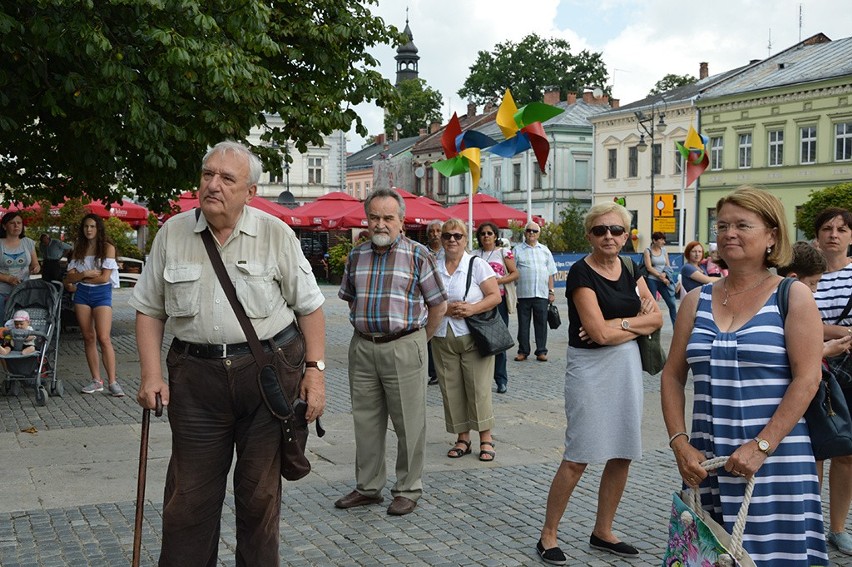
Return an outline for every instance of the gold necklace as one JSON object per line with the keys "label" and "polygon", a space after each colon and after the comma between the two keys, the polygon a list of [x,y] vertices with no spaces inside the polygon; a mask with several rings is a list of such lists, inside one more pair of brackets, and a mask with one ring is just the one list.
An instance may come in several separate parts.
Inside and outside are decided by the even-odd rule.
{"label": "gold necklace", "polygon": [[723,279],[723,284],[724,298],[722,304],[723,306],[727,306],[729,297],[733,297],[747,292],[752,290],[758,287],[762,284],[773,275],[770,271],[766,276],[755,284],[746,289],[736,292],[729,294],[727,287],[727,278]]}

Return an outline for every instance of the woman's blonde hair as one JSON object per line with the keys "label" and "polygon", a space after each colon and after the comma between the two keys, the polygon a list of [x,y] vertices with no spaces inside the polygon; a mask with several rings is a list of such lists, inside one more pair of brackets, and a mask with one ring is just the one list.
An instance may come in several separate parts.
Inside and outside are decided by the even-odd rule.
{"label": "woman's blonde hair", "polygon": [[628,232],[631,226],[632,216],[630,212],[624,207],[614,202],[604,202],[593,205],[584,216],[584,229],[587,234],[594,225],[594,221],[599,217],[609,213],[616,213],[621,217],[623,225]]}
{"label": "woman's blonde hair", "polygon": [[455,218],[451,218],[443,223],[442,228],[442,232],[447,232],[451,229],[457,230],[463,234],[467,239],[468,235],[467,232],[467,228],[463,221],[459,219]]}
{"label": "woman's blonde hair", "polygon": [[[717,216],[724,204],[731,204],[750,211],[759,216],[768,227],[775,230],[775,245],[771,247],[765,256],[764,263],[770,267],[784,266],[790,263],[793,257],[792,248],[787,227],[785,211],[782,203],[778,198],[765,190],[749,185],[742,185],[731,193],[719,199],[716,206]],[[728,268],[724,261],[720,258],[714,262],[723,268]]]}

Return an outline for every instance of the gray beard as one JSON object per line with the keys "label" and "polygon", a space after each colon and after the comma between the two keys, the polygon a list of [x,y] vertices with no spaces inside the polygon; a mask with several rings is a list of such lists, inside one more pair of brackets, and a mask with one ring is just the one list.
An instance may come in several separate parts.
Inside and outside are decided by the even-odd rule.
{"label": "gray beard", "polygon": [[372,243],[378,247],[386,247],[390,245],[392,241],[390,235],[382,233],[376,233],[371,236]]}

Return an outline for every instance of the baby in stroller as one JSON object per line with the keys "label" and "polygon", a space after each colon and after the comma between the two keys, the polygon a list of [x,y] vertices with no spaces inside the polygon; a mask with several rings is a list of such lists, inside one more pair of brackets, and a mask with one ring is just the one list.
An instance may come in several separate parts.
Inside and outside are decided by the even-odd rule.
{"label": "baby in stroller", "polygon": [[[2,344],[0,344],[0,355],[5,355],[10,353],[15,347],[15,339],[21,340],[22,331],[33,331],[31,324],[29,313],[24,310],[19,310],[14,313],[12,320],[6,322],[5,327],[2,333]],[[23,340],[20,350],[21,354],[28,354],[35,351],[35,335],[26,335]]]}

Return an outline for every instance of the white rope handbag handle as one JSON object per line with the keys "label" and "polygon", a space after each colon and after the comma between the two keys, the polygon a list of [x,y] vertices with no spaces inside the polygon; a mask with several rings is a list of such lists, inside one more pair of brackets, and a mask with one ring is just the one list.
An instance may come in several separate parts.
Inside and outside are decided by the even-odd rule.
{"label": "white rope handbag handle", "polygon": [[[752,476],[748,478],[741,506],[731,533],[731,547],[730,551],[734,558],[739,561],[743,552],[742,541],[749,507],[755,485],[755,478],[753,474]],[[710,471],[723,467],[727,461],[729,457],[716,457],[700,463],[705,470]],[[699,492],[694,489],[690,489],[692,500],[692,508],[699,514],[705,513],[701,506]]]}

